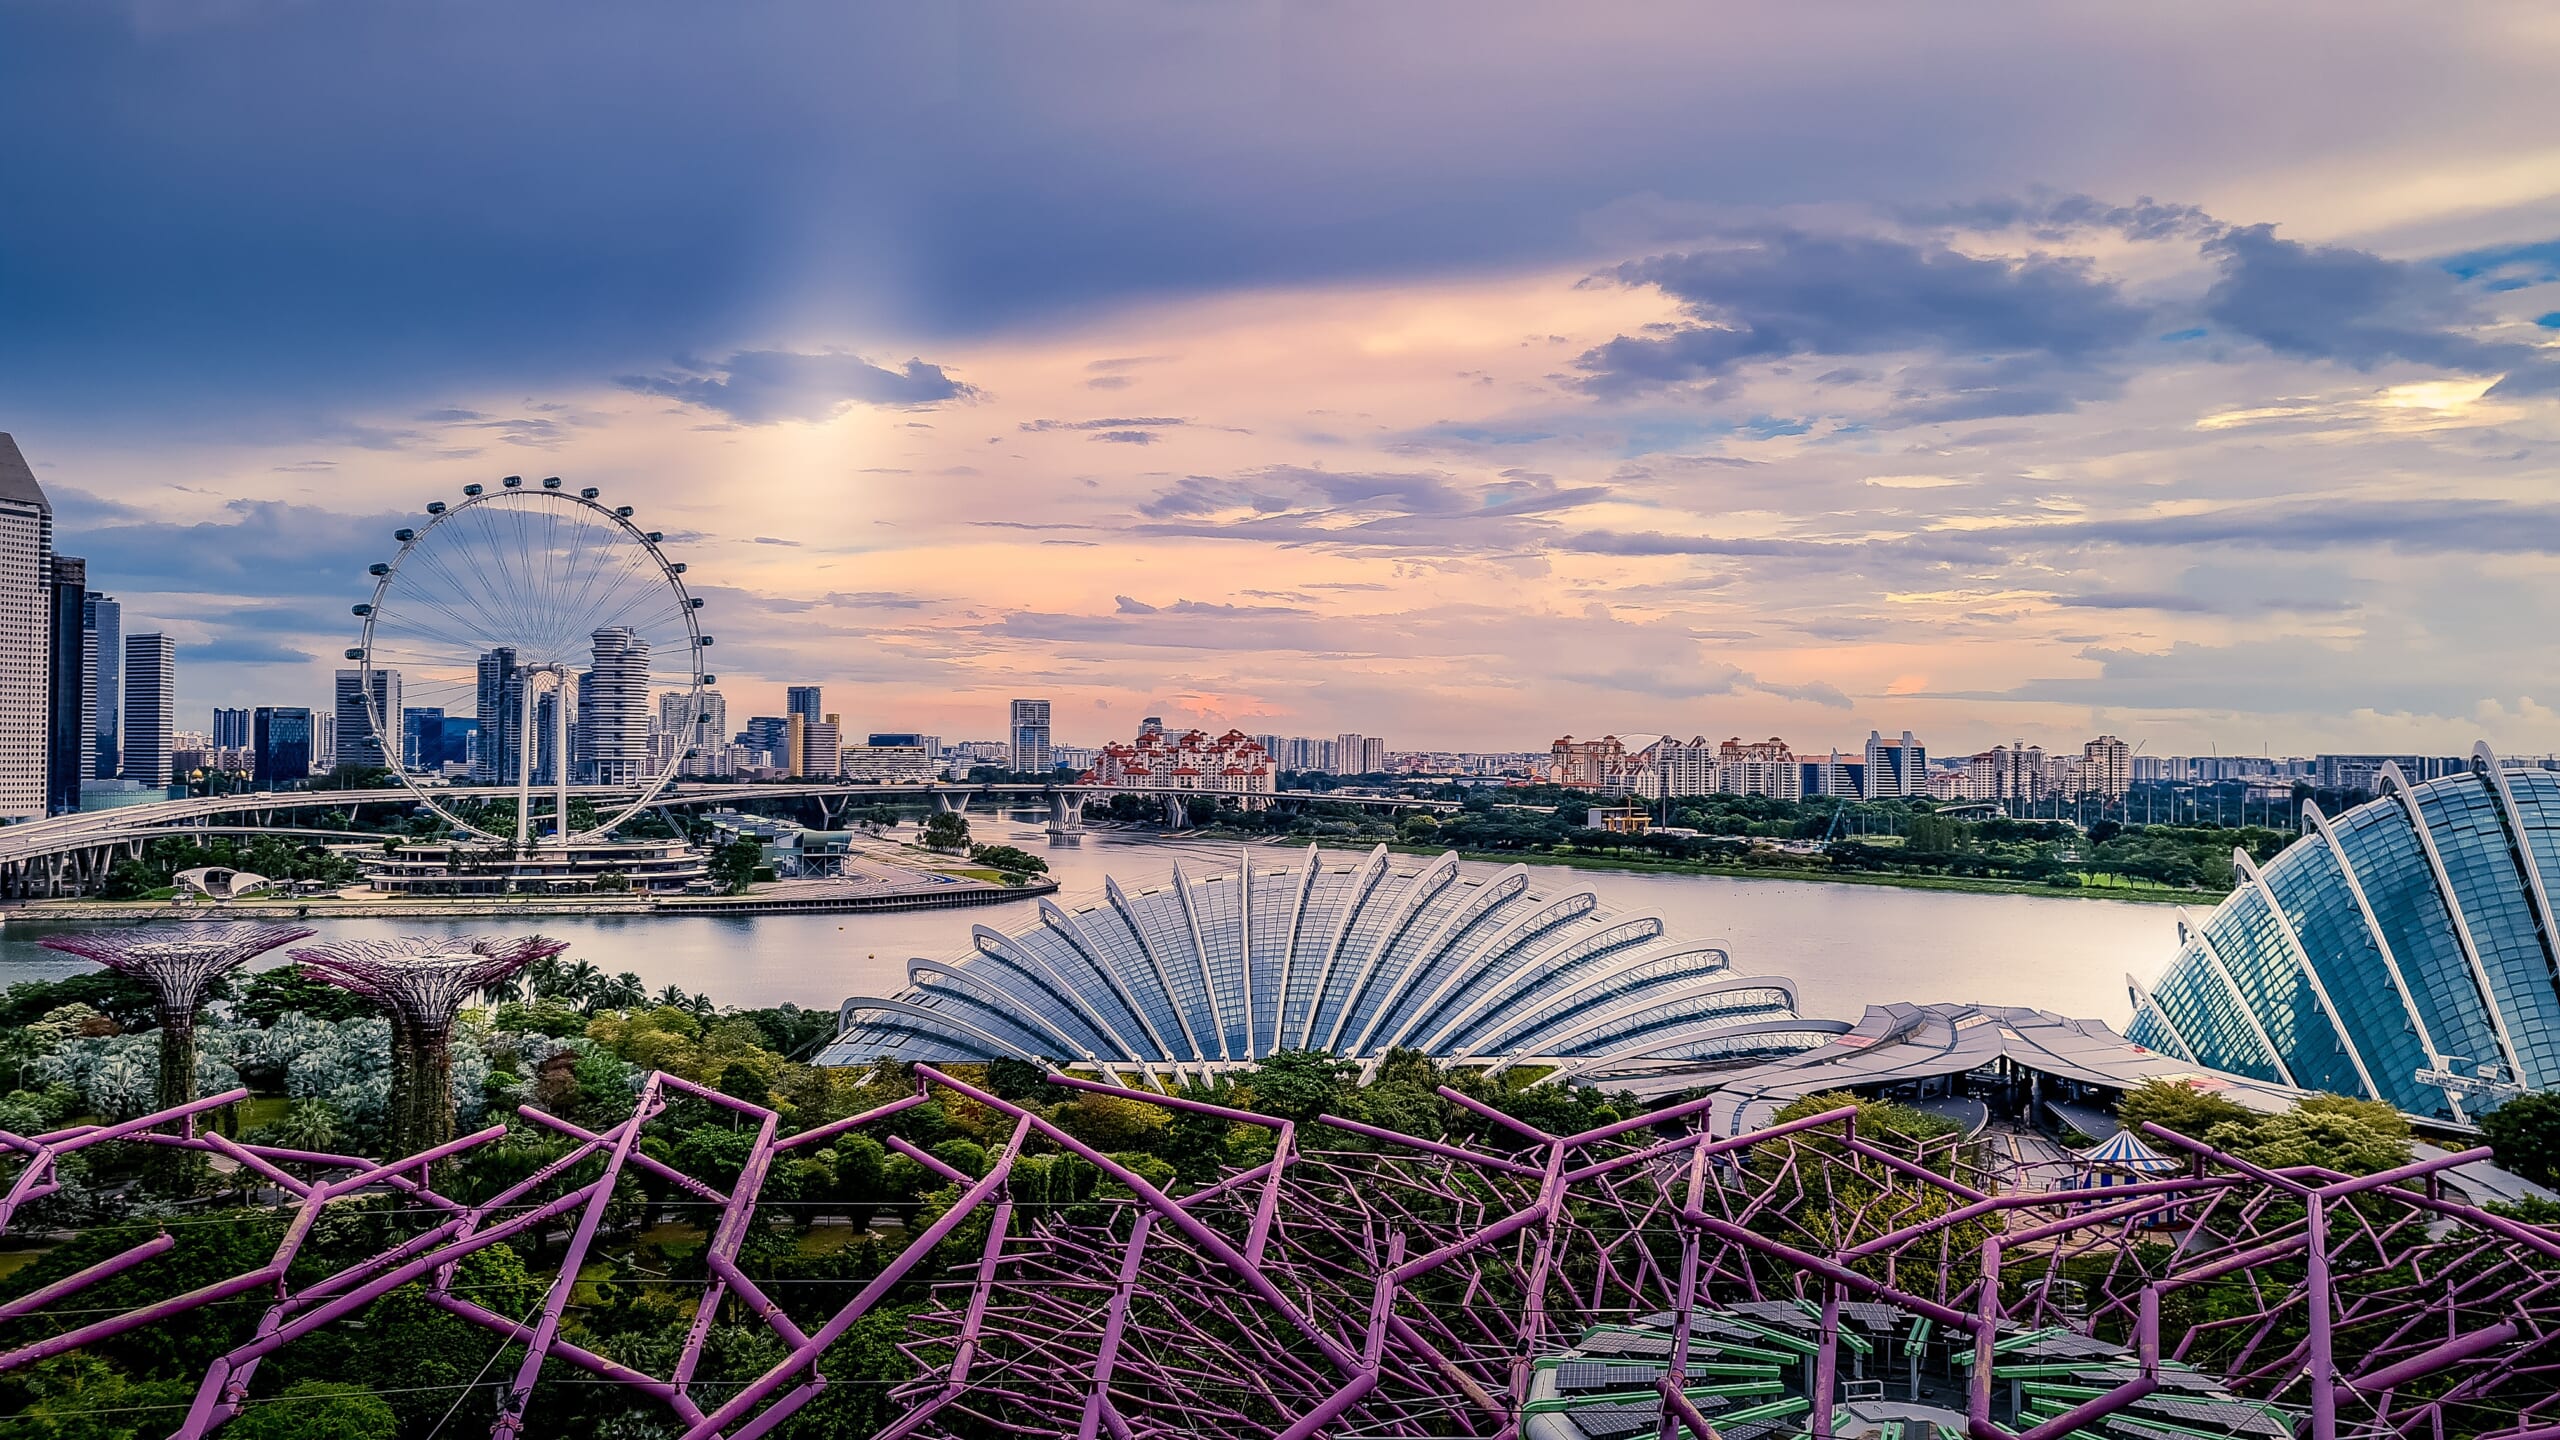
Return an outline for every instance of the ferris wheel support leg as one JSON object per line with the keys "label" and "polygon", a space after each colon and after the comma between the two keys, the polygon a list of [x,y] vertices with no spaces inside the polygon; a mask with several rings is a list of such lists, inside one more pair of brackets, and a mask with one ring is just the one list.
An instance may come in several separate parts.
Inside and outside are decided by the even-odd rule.
{"label": "ferris wheel support leg", "polygon": [[523,675],[521,683],[522,702],[521,721],[517,733],[518,758],[517,799],[514,831],[516,848],[520,851],[526,847],[529,838],[532,752],[535,747],[530,742],[534,713],[534,677],[529,673]]}
{"label": "ferris wheel support leg", "polygon": [[555,834],[557,842],[566,850],[571,832],[569,802],[571,755],[570,698],[567,693],[568,671],[565,666],[559,669],[554,710],[555,718]]}

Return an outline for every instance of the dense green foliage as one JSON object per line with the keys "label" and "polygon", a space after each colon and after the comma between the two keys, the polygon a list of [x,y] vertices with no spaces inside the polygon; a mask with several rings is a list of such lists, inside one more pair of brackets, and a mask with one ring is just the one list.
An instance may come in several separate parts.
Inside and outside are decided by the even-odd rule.
{"label": "dense green foliage", "polygon": [[2270,1168],[2309,1165],[2354,1175],[2374,1173],[2409,1163],[2414,1138],[2408,1122],[2388,1103],[2328,1095],[2307,1096],[2288,1111],[2265,1114],[2182,1082],[2154,1080],[2126,1093],[2118,1117],[2129,1130],[2149,1122],[2225,1151],[2248,1162]]}
{"label": "dense green foliage", "polygon": [[2547,1186],[2560,1186],[2560,1091],[2540,1091],[2515,1097],[2479,1118],[2483,1138],[2496,1150],[2498,1163],[2528,1179]]}
{"label": "dense green foliage", "polygon": [[955,811],[937,811],[927,817],[922,827],[920,841],[926,848],[954,852],[966,852],[970,843],[970,829],[966,817]]}
{"label": "dense green foliage", "polygon": [[1034,875],[1048,873],[1049,865],[1040,857],[1012,845],[989,844],[972,846],[969,853],[972,860],[1006,875]]}
{"label": "dense green foliage", "polygon": [[762,846],[754,839],[742,838],[723,844],[712,851],[709,858],[709,879],[726,894],[741,894],[757,877],[757,872],[763,864]]}
{"label": "dense green foliage", "polygon": [[[1351,804],[1320,799],[1248,812],[1230,798],[1197,796],[1189,804],[1188,823],[1251,834],[1342,841],[1381,841],[1491,855],[1538,854],[1703,868],[1972,879],[2073,889],[2092,884],[2149,886],[2217,893],[2230,889],[2235,847],[2263,862],[2295,837],[2261,826],[2138,825],[2102,819],[2084,829],[2069,821],[1946,813],[1947,807],[1930,800],[1851,801],[1819,796],[1799,801],[1752,795],[1685,796],[1654,807],[1653,828],[1636,835],[1588,827],[1589,810],[1625,804],[1551,784],[1507,787],[1399,786],[1380,776],[1373,788],[1458,802],[1456,812],[1408,813],[1391,821]],[[1122,794],[1088,804],[1088,816],[1125,824],[1160,824],[1161,801]],[[1351,777],[1330,777],[1336,789]]]}

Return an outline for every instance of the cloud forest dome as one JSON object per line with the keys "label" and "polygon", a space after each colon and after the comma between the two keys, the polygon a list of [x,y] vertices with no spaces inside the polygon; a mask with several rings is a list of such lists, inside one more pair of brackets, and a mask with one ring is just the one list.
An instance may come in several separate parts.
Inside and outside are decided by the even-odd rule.
{"label": "cloud forest dome", "polygon": [[2395,767],[2385,767],[2381,796],[2331,819],[2306,805],[2307,834],[2260,868],[2235,854],[2239,886],[2202,924],[2181,923],[2183,949],[2150,992],[2135,982],[2129,1038],[2229,1073],[2389,1102],[2415,1117],[2465,1122],[2512,1090],[2560,1087],[2560,925],[2554,922],[2552,888],[2560,885],[2560,773],[2502,762],[2484,744],[2475,747],[2472,770],[2412,787]]}
{"label": "cloud forest dome", "polygon": [[1009,933],[976,926],[971,952],[957,959],[910,961],[908,987],[893,997],[853,996],[840,1007],[840,1034],[820,1061],[1042,1059],[1120,1074],[1200,1073],[1289,1050],[1314,1049],[1375,1063],[1396,1047],[1501,1069],[1531,1058],[1574,1070],[1593,1063],[1687,1065],[1738,1062],[1809,1049],[1848,1027],[1799,1016],[1791,980],[1738,974],[1721,945],[1673,938],[1658,914],[1610,912],[1587,888],[1540,889],[1524,865],[1497,869],[1373,850],[1359,857],[1310,848],[1290,864],[1244,850],[1235,870],[1193,875],[1177,862],[1163,887],[1132,892],[1106,879],[1101,903],[1072,911],[1042,899],[1038,920]]}

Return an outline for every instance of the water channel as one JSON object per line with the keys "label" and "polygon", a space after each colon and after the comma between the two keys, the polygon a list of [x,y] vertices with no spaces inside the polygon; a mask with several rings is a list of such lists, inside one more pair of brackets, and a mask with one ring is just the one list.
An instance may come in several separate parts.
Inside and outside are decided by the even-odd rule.
{"label": "water channel", "polygon": [[[1534,883],[1545,892],[1588,886],[1612,909],[1658,911],[1674,936],[1727,940],[1738,969],[1793,977],[1807,1014],[1854,1019],[1866,1003],[1894,1000],[2017,1003],[2122,1025],[2129,1008],[2122,976],[2153,977],[2176,949],[2174,908],[2094,899],[1908,890],[1886,887],[1540,867]],[[732,1005],[831,1007],[851,993],[891,994],[901,986],[908,957],[963,954],[974,923],[1008,929],[1032,922],[1034,901],[1026,900],[978,908],[877,914],[546,918],[510,923],[475,920],[335,920],[321,925],[333,937],[482,930],[537,931],[572,941],[568,958],[588,960],[609,972],[634,971],[653,989],[670,983]],[[973,816],[978,840],[1017,844],[1049,860],[1070,909],[1097,903],[1106,873],[1132,890],[1161,884],[1177,859],[1194,872],[1235,866],[1236,847],[1097,832],[1075,847],[1049,847],[1027,813],[1018,819]],[[11,925],[0,940],[0,983],[75,973],[86,963],[39,947],[37,927]],[[1283,850],[1256,846],[1257,865],[1289,864]]]}

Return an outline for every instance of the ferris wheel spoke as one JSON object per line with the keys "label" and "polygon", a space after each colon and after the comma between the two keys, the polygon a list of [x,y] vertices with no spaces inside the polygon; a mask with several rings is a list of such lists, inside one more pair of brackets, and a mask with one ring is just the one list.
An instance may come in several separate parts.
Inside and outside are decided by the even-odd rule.
{"label": "ferris wheel spoke", "polygon": [[[688,599],[664,556],[621,516],[583,494],[509,487],[441,510],[409,541],[377,592],[361,657],[370,669],[402,673],[402,709],[437,707],[452,713],[480,713],[480,659],[495,648],[513,649],[522,665],[561,664],[591,677],[574,717],[582,740],[551,763],[584,767],[563,777],[577,784],[632,782],[625,798],[599,804],[596,824],[571,838],[591,839],[636,814],[681,766],[678,753],[647,764],[655,691],[665,681],[699,687],[699,666]],[[398,779],[458,833],[504,840],[425,786],[395,742],[385,750]],[[404,719],[368,694],[366,706],[387,739]],[[631,632],[619,662],[593,637],[612,628]],[[540,735],[524,734],[516,743],[551,748]],[[621,684],[594,677],[616,663]],[[554,834],[567,829],[564,815],[552,821]]]}
{"label": "ferris wheel spoke", "polygon": [[[621,568],[607,587],[604,596],[592,596],[593,583],[581,590],[578,603],[581,612],[593,614],[603,612],[603,605],[624,588],[624,581],[635,572],[644,559],[644,554],[636,551],[624,557]],[[617,623],[622,611],[609,612],[616,618],[601,621],[599,625]]]}
{"label": "ferris wheel spoke", "polygon": [[[421,580],[412,597],[420,608],[440,614],[476,643],[490,640],[494,635],[489,623],[491,617],[479,600],[468,594],[463,581],[448,571],[441,556],[427,555],[419,566]],[[437,594],[434,586],[439,582],[454,596],[450,600]]]}

